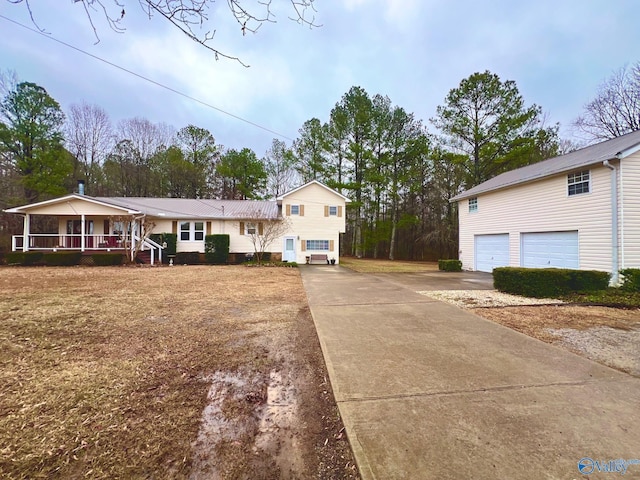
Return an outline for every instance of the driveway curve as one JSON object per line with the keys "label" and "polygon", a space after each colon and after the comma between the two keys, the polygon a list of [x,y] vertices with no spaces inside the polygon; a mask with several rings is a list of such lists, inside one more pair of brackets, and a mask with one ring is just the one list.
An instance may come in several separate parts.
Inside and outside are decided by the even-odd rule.
{"label": "driveway curve", "polygon": [[338,266],[302,266],[300,270],[339,409],[363,479],[532,479],[606,478],[598,470],[625,467],[628,477],[640,476],[640,439],[640,380],[491,322],[458,308],[415,292],[429,290],[491,288],[491,275],[435,272],[412,274],[360,274]]}

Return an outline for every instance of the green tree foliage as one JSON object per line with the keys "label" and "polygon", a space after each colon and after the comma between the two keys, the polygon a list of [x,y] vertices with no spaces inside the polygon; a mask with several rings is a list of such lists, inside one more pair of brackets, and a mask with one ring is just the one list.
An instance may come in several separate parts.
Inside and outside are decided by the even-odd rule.
{"label": "green tree foliage", "polygon": [[244,148],[239,151],[232,149],[225,152],[222,156],[216,170],[221,184],[221,199],[260,199],[265,188],[267,176],[263,163],[259,160],[254,152],[248,148]]}
{"label": "green tree foliage", "polygon": [[444,135],[446,144],[457,152],[467,154],[463,166],[466,171],[466,188],[472,187],[506,171],[544,159],[538,141],[556,137],[556,128],[548,129],[545,134],[541,134],[541,108],[536,105],[526,106],[514,81],[503,81],[495,74],[486,71],[482,73],[475,73],[463,80],[458,87],[451,90],[445,99],[445,104],[437,108],[437,116],[431,121]]}
{"label": "green tree foliage", "polygon": [[215,142],[214,137],[209,130],[193,125],[188,125],[178,131],[176,137],[177,141],[177,145],[181,150],[185,161],[189,162],[190,166],[189,168],[190,172],[188,178],[192,186],[187,195],[191,198],[204,198],[211,194],[214,188],[212,184],[216,166],[219,159],[219,150]]}
{"label": "green tree foliage", "polygon": [[314,180],[326,182],[328,178],[326,160],[324,156],[326,148],[326,132],[320,120],[316,118],[312,118],[304,123],[299,130],[299,138],[294,141],[293,148],[297,161],[297,170],[301,177],[304,183]]}
{"label": "green tree foliage", "polygon": [[9,92],[0,104],[0,142],[5,158],[9,158],[19,174],[25,201],[32,202],[44,198],[65,193],[65,179],[71,171],[71,164],[68,152],[63,147],[62,129],[65,117],[59,105],[42,87],[30,82],[21,82],[16,85],[15,89]]}

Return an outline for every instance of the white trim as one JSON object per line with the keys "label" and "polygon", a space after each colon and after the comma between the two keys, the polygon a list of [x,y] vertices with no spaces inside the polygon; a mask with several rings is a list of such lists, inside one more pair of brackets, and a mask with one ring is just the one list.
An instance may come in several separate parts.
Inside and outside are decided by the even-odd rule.
{"label": "white trim", "polygon": [[310,185],[315,184],[342,198],[346,203],[350,203],[350,199],[331,188],[321,183],[316,180],[313,180],[309,182],[288,192],[285,193],[277,198],[278,201],[282,201],[285,197],[305,188]]}
{"label": "white trim", "polygon": [[60,198],[48,200],[32,204],[30,204],[3,210],[7,213],[26,213],[27,210],[30,210],[44,206],[57,204],[67,202],[71,200],[79,200],[124,211],[130,214],[140,214],[141,212],[105,202],[88,196],[75,194],[71,194]]}

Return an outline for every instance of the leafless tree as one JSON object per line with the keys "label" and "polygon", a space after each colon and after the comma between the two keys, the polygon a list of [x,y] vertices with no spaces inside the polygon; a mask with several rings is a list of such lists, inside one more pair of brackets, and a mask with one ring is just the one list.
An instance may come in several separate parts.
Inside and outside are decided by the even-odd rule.
{"label": "leafless tree", "polygon": [[112,226],[117,225],[122,229],[114,234],[120,235],[120,239],[127,252],[127,257],[131,262],[135,261],[138,254],[142,249],[144,241],[150,237],[156,224],[148,216],[136,217],[124,215],[120,216],[112,216],[109,219]]}
{"label": "leafless tree", "polygon": [[256,209],[249,211],[248,216],[243,223],[244,223],[246,234],[249,238],[254,248],[254,253],[258,264],[262,264],[265,250],[275,241],[287,233],[290,229],[290,224],[287,218],[265,216],[261,209]]}
{"label": "leafless tree", "polygon": [[111,121],[106,111],[97,105],[91,105],[84,102],[80,104],[71,104],[65,131],[65,135],[68,149],[75,158],[81,171],[76,173],[85,177],[89,190],[96,182],[96,176],[104,160],[113,147],[114,139]]}
{"label": "leafless tree", "polygon": [[625,66],[617,71],[600,85],[595,99],[585,105],[583,115],[574,121],[574,126],[580,131],[586,134],[591,141],[598,141],[610,139],[640,129],[640,61],[630,68]]}
{"label": "leafless tree", "polygon": [[266,198],[275,198],[289,191],[300,184],[300,176],[295,167],[296,160],[291,150],[287,147],[285,142],[274,138],[271,147],[266,153],[263,161],[267,175]]}
{"label": "leafless tree", "polygon": [[19,82],[17,74],[14,70],[8,70],[4,71],[0,70],[0,101],[6,97],[10,92],[14,91]]}
{"label": "leafless tree", "polygon": [[[215,29],[201,33],[197,31],[203,28],[209,22],[210,8],[216,0],[73,0],[73,3],[81,5],[93,30],[96,40],[100,41],[95,17],[104,17],[111,29],[122,34],[126,29],[124,22],[130,5],[137,2],[146,16],[150,19],[156,16],[168,22],[191,39],[213,52],[216,59],[222,57],[235,60],[246,66],[239,58],[224,53],[211,45],[216,33]],[[276,16],[272,9],[272,0],[225,0],[230,12],[242,34],[254,33],[265,23],[275,23]],[[314,0],[289,0],[291,6],[289,19],[310,27],[316,27]],[[31,4],[31,0],[6,0],[10,3],[25,5],[35,26],[42,31],[44,31],[37,22]]]}

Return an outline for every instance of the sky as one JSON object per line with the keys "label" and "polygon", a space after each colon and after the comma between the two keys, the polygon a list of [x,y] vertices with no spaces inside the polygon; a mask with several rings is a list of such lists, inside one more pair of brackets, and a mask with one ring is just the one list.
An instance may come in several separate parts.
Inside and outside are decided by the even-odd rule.
{"label": "sky", "polygon": [[[598,86],[618,69],[640,61],[640,3],[636,0],[539,0],[533,3],[510,0],[314,0],[314,29],[288,19],[293,13],[290,0],[273,0],[272,10],[277,22],[263,24],[256,33],[243,34],[228,10],[227,1],[210,2],[209,20],[202,32],[216,30],[212,46],[228,55],[237,56],[250,67],[222,58],[216,60],[211,52],[191,40],[160,17],[146,18],[137,0],[125,0],[124,34],[112,31],[99,10],[92,13],[99,43],[80,1],[31,0],[34,20],[47,34],[38,34],[25,5],[0,0],[0,71],[14,70],[20,80],[41,84],[67,113],[71,105],[84,102],[101,106],[115,123],[135,116],[181,128],[190,124],[210,130],[218,144],[237,149],[249,147],[262,157],[276,137],[290,144],[305,121],[315,117],[326,123],[333,107],[352,86],[362,86],[371,96],[379,93],[423,121],[430,132],[437,133],[430,121],[450,90],[475,72],[491,71],[502,79],[515,81],[527,105],[540,105],[550,124],[560,123],[562,138],[579,140],[571,124],[597,92]],[[122,69],[155,81],[196,100],[172,92]],[[247,0],[243,5],[259,9],[257,0]]]}

